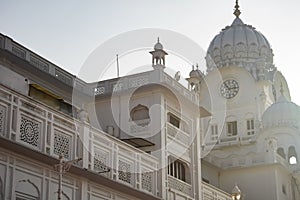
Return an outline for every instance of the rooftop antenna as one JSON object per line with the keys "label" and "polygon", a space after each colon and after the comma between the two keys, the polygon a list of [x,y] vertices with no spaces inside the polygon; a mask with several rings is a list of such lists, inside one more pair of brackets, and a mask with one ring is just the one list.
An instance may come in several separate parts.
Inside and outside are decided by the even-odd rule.
{"label": "rooftop antenna", "polygon": [[119,70],[120,72],[119,67],[119,63],[118,54],[116,54],[117,70],[117,76],[119,79],[119,74],[120,76],[119,72],[120,74]]}
{"label": "rooftop antenna", "polygon": [[239,9],[240,5],[239,7],[238,0],[236,0],[235,9],[234,13],[233,14],[238,18],[240,16],[241,12]]}

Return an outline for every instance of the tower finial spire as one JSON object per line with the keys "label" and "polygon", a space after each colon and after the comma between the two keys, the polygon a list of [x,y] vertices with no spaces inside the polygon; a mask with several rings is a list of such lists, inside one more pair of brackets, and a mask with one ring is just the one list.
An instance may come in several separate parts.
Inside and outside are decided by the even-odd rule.
{"label": "tower finial spire", "polygon": [[239,17],[241,13],[241,11],[239,9],[240,5],[239,7],[238,0],[236,0],[235,9],[234,13],[233,14],[237,17]]}
{"label": "tower finial spire", "polygon": [[160,41],[159,36],[157,39],[157,43],[161,42]]}

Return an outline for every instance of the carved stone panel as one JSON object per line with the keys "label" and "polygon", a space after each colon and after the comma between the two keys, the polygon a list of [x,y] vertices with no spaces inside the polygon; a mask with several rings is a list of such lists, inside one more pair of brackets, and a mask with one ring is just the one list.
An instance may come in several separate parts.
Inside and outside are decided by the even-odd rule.
{"label": "carved stone panel", "polygon": [[41,122],[23,115],[21,116],[20,131],[20,140],[35,147],[40,147],[41,129]]}
{"label": "carved stone panel", "polygon": [[131,165],[122,160],[119,160],[118,171],[118,179],[127,183],[132,184],[132,180]]}
{"label": "carved stone panel", "polygon": [[146,190],[147,191],[152,192],[152,187],[153,177],[153,173],[151,172],[143,172],[142,175],[142,189]]}
{"label": "carved stone panel", "polygon": [[5,107],[2,105],[0,105],[0,135],[4,135],[5,134],[6,118],[6,107]]}
{"label": "carved stone panel", "polygon": [[69,135],[57,130],[55,130],[54,137],[54,154],[59,155],[61,155],[66,158],[69,159],[71,158],[71,151],[72,137]]}

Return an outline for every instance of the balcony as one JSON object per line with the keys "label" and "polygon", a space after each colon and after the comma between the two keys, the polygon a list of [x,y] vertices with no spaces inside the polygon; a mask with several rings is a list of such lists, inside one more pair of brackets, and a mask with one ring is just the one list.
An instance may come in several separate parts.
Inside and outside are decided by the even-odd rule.
{"label": "balcony", "polygon": [[[75,76],[74,76],[45,59],[41,57],[37,54],[29,50],[23,46],[14,41],[8,37],[4,36],[5,35],[0,34],[0,48],[6,50],[10,52],[21,59],[22,59],[28,62],[37,69],[42,71],[52,76],[58,80],[70,86],[73,86]],[[78,84],[82,84],[80,83],[82,82],[77,80]]]}
{"label": "balcony", "polygon": [[230,200],[232,199],[230,194],[227,193],[207,183],[203,182],[202,183],[202,200]]}
{"label": "balcony", "polygon": [[[94,87],[94,95],[99,96],[128,90],[136,88],[143,86],[154,84],[162,84],[167,86],[174,90],[177,93],[181,95],[188,100],[196,105],[199,105],[199,98],[197,94],[192,92],[185,87],[168,74],[164,72],[161,74],[154,70],[155,71],[150,71],[119,78],[114,80],[107,80],[99,82]],[[207,114],[203,108],[204,113]]]}
{"label": "balcony", "polygon": [[213,156],[209,155],[204,158],[208,162],[223,169],[224,170],[232,168],[241,167],[246,167],[262,165],[270,164],[279,163],[285,166],[286,166],[287,161],[285,160],[279,155],[275,152],[270,151],[268,152],[252,153],[248,155],[236,155],[229,158],[230,157],[224,158],[217,158]]}
{"label": "balcony", "polygon": [[167,123],[167,134],[169,139],[176,142],[181,144],[187,147],[189,147],[191,143],[191,141],[190,134],[176,127],[168,122]]}
{"label": "balcony", "polygon": [[163,81],[168,85],[175,89],[178,93],[179,94],[183,95],[184,97],[188,99],[196,105],[199,105],[199,96],[197,94],[190,91],[180,83],[173,78],[169,75],[165,73],[163,76]]}
{"label": "balcony", "polygon": [[204,143],[204,151],[209,151],[213,148],[218,148],[226,146],[239,145],[248,145],[256,142],[256,134],[253,135],[241,136],[240,135],[228,136],[220,135],[222,136],[213,136],[213,137],[209,139],[209,137]]}
{"label": "balcony", "polygon": [[188,195],[189,197],[193,197],[193,195],[192,186],[189,184],[174,177],[169,175],[168,178],[168,184],[169,190],[179,194]]}
{"label": "balcony", "polygon": [[[179,195],[186,196],[187,194],[188,198],[186,199],[194,199],[193,190],[191,185],[185,182],[171,176],[168,176],[168,183],[169,191],[173,192]],[[201,192],[202,190],[202,200],[212,200],[210,199],[217,200],[230,200],[232,199],[230,194],[217,188],[212,185],[209,184],[202,181]]]}
{"label": "balcony", "polygon": [[60,155],[64,156],[65,160],[75,159],[80,157],[84,160],[80,163],[80,167],[89,169],[106,177],[113,180],[150,194],[157,196],[157,180],[158,160],[154,157],[103,132],[90,126],[86,123],[73,118],[49,107],[29,97],[21,95],[9,89],[4,86],[0,85],[0,137],[4,137],[30,149],[32,149],[56,158]]}

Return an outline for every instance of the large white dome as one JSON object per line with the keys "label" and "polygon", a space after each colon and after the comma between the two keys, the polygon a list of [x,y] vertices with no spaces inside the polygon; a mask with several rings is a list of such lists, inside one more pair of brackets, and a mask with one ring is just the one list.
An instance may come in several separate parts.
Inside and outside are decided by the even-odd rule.
{"label": "large white dome", "polygon": [[273,70],[273,52],[269,43],[265,36],[259,32],[253,27],[249,25],[244,24],[242,20],[238,17],[236,17],[232,24],[226,27],[217,35],[214,38],[211,42],[207,51],[206,61],[207,63],[207,72],[211,71],[215,68],[230,66],[234,66],[245,67],[250,71],[254,68],[258,70],[262,68],[267,71]]}

